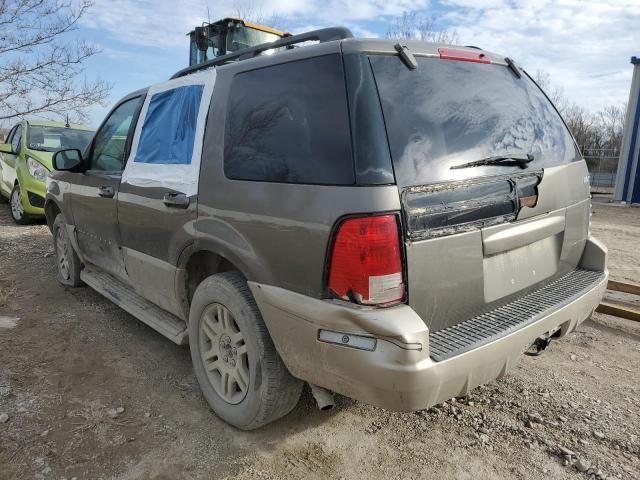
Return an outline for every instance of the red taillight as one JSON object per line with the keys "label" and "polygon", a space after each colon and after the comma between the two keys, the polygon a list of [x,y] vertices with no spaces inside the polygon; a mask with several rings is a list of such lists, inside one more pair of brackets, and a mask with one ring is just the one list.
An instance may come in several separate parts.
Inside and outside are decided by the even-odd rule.
{"label": "red taillight", "polygon": [[439,48],[438,51],[441,59],[460,61],[489,64],[491,63],[491,60],[487,57],[485,53],[472,51],[455,49],[451,48]]}
{"label": "red taillight", "polygon": [[329,272],[329,289],[343,299],[354,300],[364,304],[387,304],[403,301],[405,289],[401,256],[401,246],[398,231],[397,217],[394,214],[348,219],[340,224],[334,241]]}

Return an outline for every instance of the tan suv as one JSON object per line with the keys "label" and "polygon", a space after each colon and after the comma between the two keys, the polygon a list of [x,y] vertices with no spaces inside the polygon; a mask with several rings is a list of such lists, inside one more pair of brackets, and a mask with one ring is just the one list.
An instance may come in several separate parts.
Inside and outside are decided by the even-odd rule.
{"label": "tan suv", "polygon": [[[304,380],[319,398],[329,390],[388,409],[419,410],[467,392],[505,374],[527,348],[544,349],[550,338],[568,334],[590,315],[603,295],[607,279],[606,249],[590,235],[590,199],[587,167],[560,115],[531,78],[508,58],[474,48],[428,43],[354,39],[346,29],[335,28],[304,34],[228,55],[180,72],[171,80],[127,96],[114,107],[86,151],[68,150],[55,154],[56,171],[49,179],[46,212],[52,230],[61,283],[78,287],[83,281],[179,345],[189,343],[196,374],[208,403],[219,416],[239,428],[253,429],[288,413],[297,403]],[[317,44],[286,48],[313,39]],[[279,47],[271,56],[258,54]]]}

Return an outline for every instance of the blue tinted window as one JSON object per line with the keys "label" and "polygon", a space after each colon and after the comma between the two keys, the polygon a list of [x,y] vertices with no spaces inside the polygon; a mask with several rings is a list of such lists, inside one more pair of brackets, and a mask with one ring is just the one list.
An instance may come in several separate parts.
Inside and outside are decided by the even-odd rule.
{"label": "blue tinted window", "polygon": [[135,160],[138,163],[167,164],[190,164],[193,150],[198,113],[204,85],[189,85],[154,94],[151,99],[141,134]]}

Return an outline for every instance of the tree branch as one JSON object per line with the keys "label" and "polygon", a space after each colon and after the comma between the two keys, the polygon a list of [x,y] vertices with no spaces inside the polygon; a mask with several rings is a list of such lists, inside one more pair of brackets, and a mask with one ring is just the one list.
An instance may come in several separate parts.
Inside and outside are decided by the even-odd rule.
{"label": "tree branch", "polygon": [[101,51],[91,44],[68,40],[68,33],[76,30],[79,21],[92,5],[91,0],[81,0],[79,4],[71,0],[0,0],[0,120],[4,120],[38,114],[51,114],[63,116],[72,111],[78,118],[85,118],[87,109],[92,105],[101,104],[108,98],[111,86],[99,79],[91,82],[77,79],[84,76],[84,62]]}

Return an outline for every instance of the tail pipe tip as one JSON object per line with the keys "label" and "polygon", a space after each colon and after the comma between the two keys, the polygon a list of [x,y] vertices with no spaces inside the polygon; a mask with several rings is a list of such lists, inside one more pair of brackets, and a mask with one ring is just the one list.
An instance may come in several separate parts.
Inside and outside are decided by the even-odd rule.
{"label": "tail pipe tip", "polygon": [[312,384],[309,384],[313,396],[317,403],[319,409],[323,411],[327,411],[332,409],[335,405],[333,393],[326,389]]}

